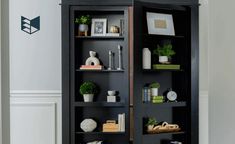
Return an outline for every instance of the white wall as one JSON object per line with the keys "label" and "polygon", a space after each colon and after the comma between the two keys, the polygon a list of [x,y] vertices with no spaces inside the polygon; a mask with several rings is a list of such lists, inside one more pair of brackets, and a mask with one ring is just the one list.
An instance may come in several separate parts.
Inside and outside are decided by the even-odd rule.
{"label": "white wall", "polygon": [[[1,56],[0,59],[0,144],[2,144],[2,92],[1,87],[2,83],[2,79],[1,76],[2,78],[1,74],[2,66],[1,62],[2,64],[1,60]],[[0,9],[0,47],[1,47],[0,52],[0,57],[1,55],[2,46],[1,43],[1,37],[2,33],[1,28],[2,24],[1,23],[2,22],[1,19],[1,14],[2,14]],[[0,0],[0,7],[1,9],[1,5],[2,1]]]}
{"label": "white wall", "polygon": [[235,0],[210,0],[209,22],[210,26],[209,31],[209,88],[210,95],[209,104],[209,118],[210,122],[209,129],[209,138],[211,144],[230,144],[234,143],[235,129],[235,123],[234,125],[235,117],[234,111],[235,107],[235,93],[234,95],[235,67],[234,60],[235,48],[234,44],[235,38],[234,34],[235,32],[235,20],[234,16],[235,10],[234,11]]}
{"label": "white wall", "polygon": [[1,77],[1,108],[2,116],[1,120],[2,128],[2,144],[10,144],[10,124],[9,119],[10,115],[9,94],[9,12],[8,14],[9,8],[9,4],[8,0],[1,0],[1,8],[0,6],[1,16],[1,53],[0,57],[1,61],[1,73],[0,71]]}
{"label": "white wall", "polygon": [[[10,54],[10,84],[11,94],[10,92],[11,100],[11,144],[61,144],[61,67],[61,11],[60,0],[10,0]],[[39,31],[31,35],[21,31],[21,15],[30,19],[40,16],[41,23],[41,27]]]}
{"label": "white wall", "polygon": [[209,16],[208,18],[209,13],[209,9],[208,11],[209,5],[209,1],[207,0],[201,0],[198,2],[202,5],[199,8],[199,55],[199,88],[200,92],[199,101],[199,140],[200,144],[209,144],[208,137],[208,130],[209,132],[208,123],[208,22]]}

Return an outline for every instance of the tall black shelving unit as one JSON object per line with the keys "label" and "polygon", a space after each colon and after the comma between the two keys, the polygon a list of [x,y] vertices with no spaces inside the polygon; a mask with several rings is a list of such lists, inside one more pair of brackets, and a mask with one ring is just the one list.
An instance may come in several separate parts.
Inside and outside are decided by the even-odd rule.
{"label": "tall black shelving unit", "polygon": [[[62,131],[63,135],[62,140],[63,144],[81,144],[95,140],[102,140],[109,144],[126,144],[130,143],[139,144],[162,144],[167,143],[166,140],[175,140],[183,142],[183,144],[198,144],[198,58],[199,49],[198,42],[198,1],[177,0],[121,0],[117,1],[109,0],[104,0],[100,1],[94,0],[62,0],[62,72],[63,76],[62,81],[62,91],[63,95],[62,100]],[[124,19],[124,35],[116,37],[78,36],[78,29],[73,20],[78,16],[90,14],[92,18],[107,18],[110,24],[118,24],[120,19]],[[181,70],[142,70],[142,49],[147,46],[151,50],[158,44],[160,44],[165,41],[171,41],[176,52],[172,62],[181,65]],[[79,70],[80,65],[84,64],[87,57],[89,57],[89,51],[93,50],[97,52],[99,58],[104,66],[108,66],[108,51],[111,50],[117,54],[117,45],[123,46],[123,70],[103,70],[99,71]],[[175,36],[153,35],[148,34],[147,29],[146,12],[152,12],[170,14],[173,16],[175,31]],[[178,93],[178,102],[157,104],[145,103],[142,102],[142,89],[145,84],[154,81],[160,82],[161,86],[160,93],[163,93],[167,88],[171,88]],[[154,134],[147,134],[145,125],[147,117],[156,117],[158,121],[166,121],[170,123],[176,123],[180,125],[181,131],[177,132]],[[95,97],[95,101],[87,103],[83,101],[82,97],[79,93],[79,86],[86,81],[94,81],[100,88],[100,93]],[[110,132],[106,133],[102,132],[102,123],[109,119],[117,119],[117,115],[124,112],[126,116],[125,121],[126,125],[125,132]],[[80,128],[80,122],[86,118],[91,118],[97,121],[98,127],[92,132],[83,132]],[[106,103],[107,90],[114,89],[119,91],[120,102],[114,103]],[[117,67],[118,58],[116,54],[115,59],[115,64]],[[156,58],[151,60],[156,63]]]}

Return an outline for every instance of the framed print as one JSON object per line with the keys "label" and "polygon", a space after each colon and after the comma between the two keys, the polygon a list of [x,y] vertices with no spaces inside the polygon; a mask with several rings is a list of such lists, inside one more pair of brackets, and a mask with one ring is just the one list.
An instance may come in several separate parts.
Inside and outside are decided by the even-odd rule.
{"label": "framed print", "polygon": [[91,32],[91,36],[104,36],[106,35],[107,23],[107,19],[92,19],[92,25]]}
{"label": "framed print", "polygon": [[174,37],[175,33],[173,21],[173,19],[172,15],[168,14],[157,13],[147,12],[146,15],[147,19],[148,33],[150,34],[167,35],[173,35]]}

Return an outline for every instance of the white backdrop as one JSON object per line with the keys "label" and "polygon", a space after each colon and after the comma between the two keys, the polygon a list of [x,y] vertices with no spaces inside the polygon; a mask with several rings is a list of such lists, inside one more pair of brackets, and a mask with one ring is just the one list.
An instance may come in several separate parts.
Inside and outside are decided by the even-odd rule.
{"label": "white backdrop", "polygon": [[[61,10],[59,4],[61,0],[10,0],[10,66],[11,110],[11,144],[61,144]],[[208,56],[208,0],[200,0],[201,5],[200,10],[200,107],[200,144],[208,144]],[[21,31],[21,15],[30,19],[40,16],[41,20],[41,30],[31,35]]]}
{"label": "white backdrop", "polygon": [[[60,0],[10,0],[9,12],[10,12],[10,71],[11,107],[11,144],[61,144],[61,11]],[[28,19],[32,19],[40,15],[40,31],[30,35],[22,31],[21,30],[21,16],[27,17]]]}

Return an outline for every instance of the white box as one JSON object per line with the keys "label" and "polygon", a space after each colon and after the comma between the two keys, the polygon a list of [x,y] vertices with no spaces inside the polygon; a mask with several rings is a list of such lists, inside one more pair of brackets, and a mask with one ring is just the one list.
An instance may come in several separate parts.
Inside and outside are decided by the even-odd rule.
{"label": "white box", "polygon": [[116,96],[107,96],[107,102],[116,102]]}

